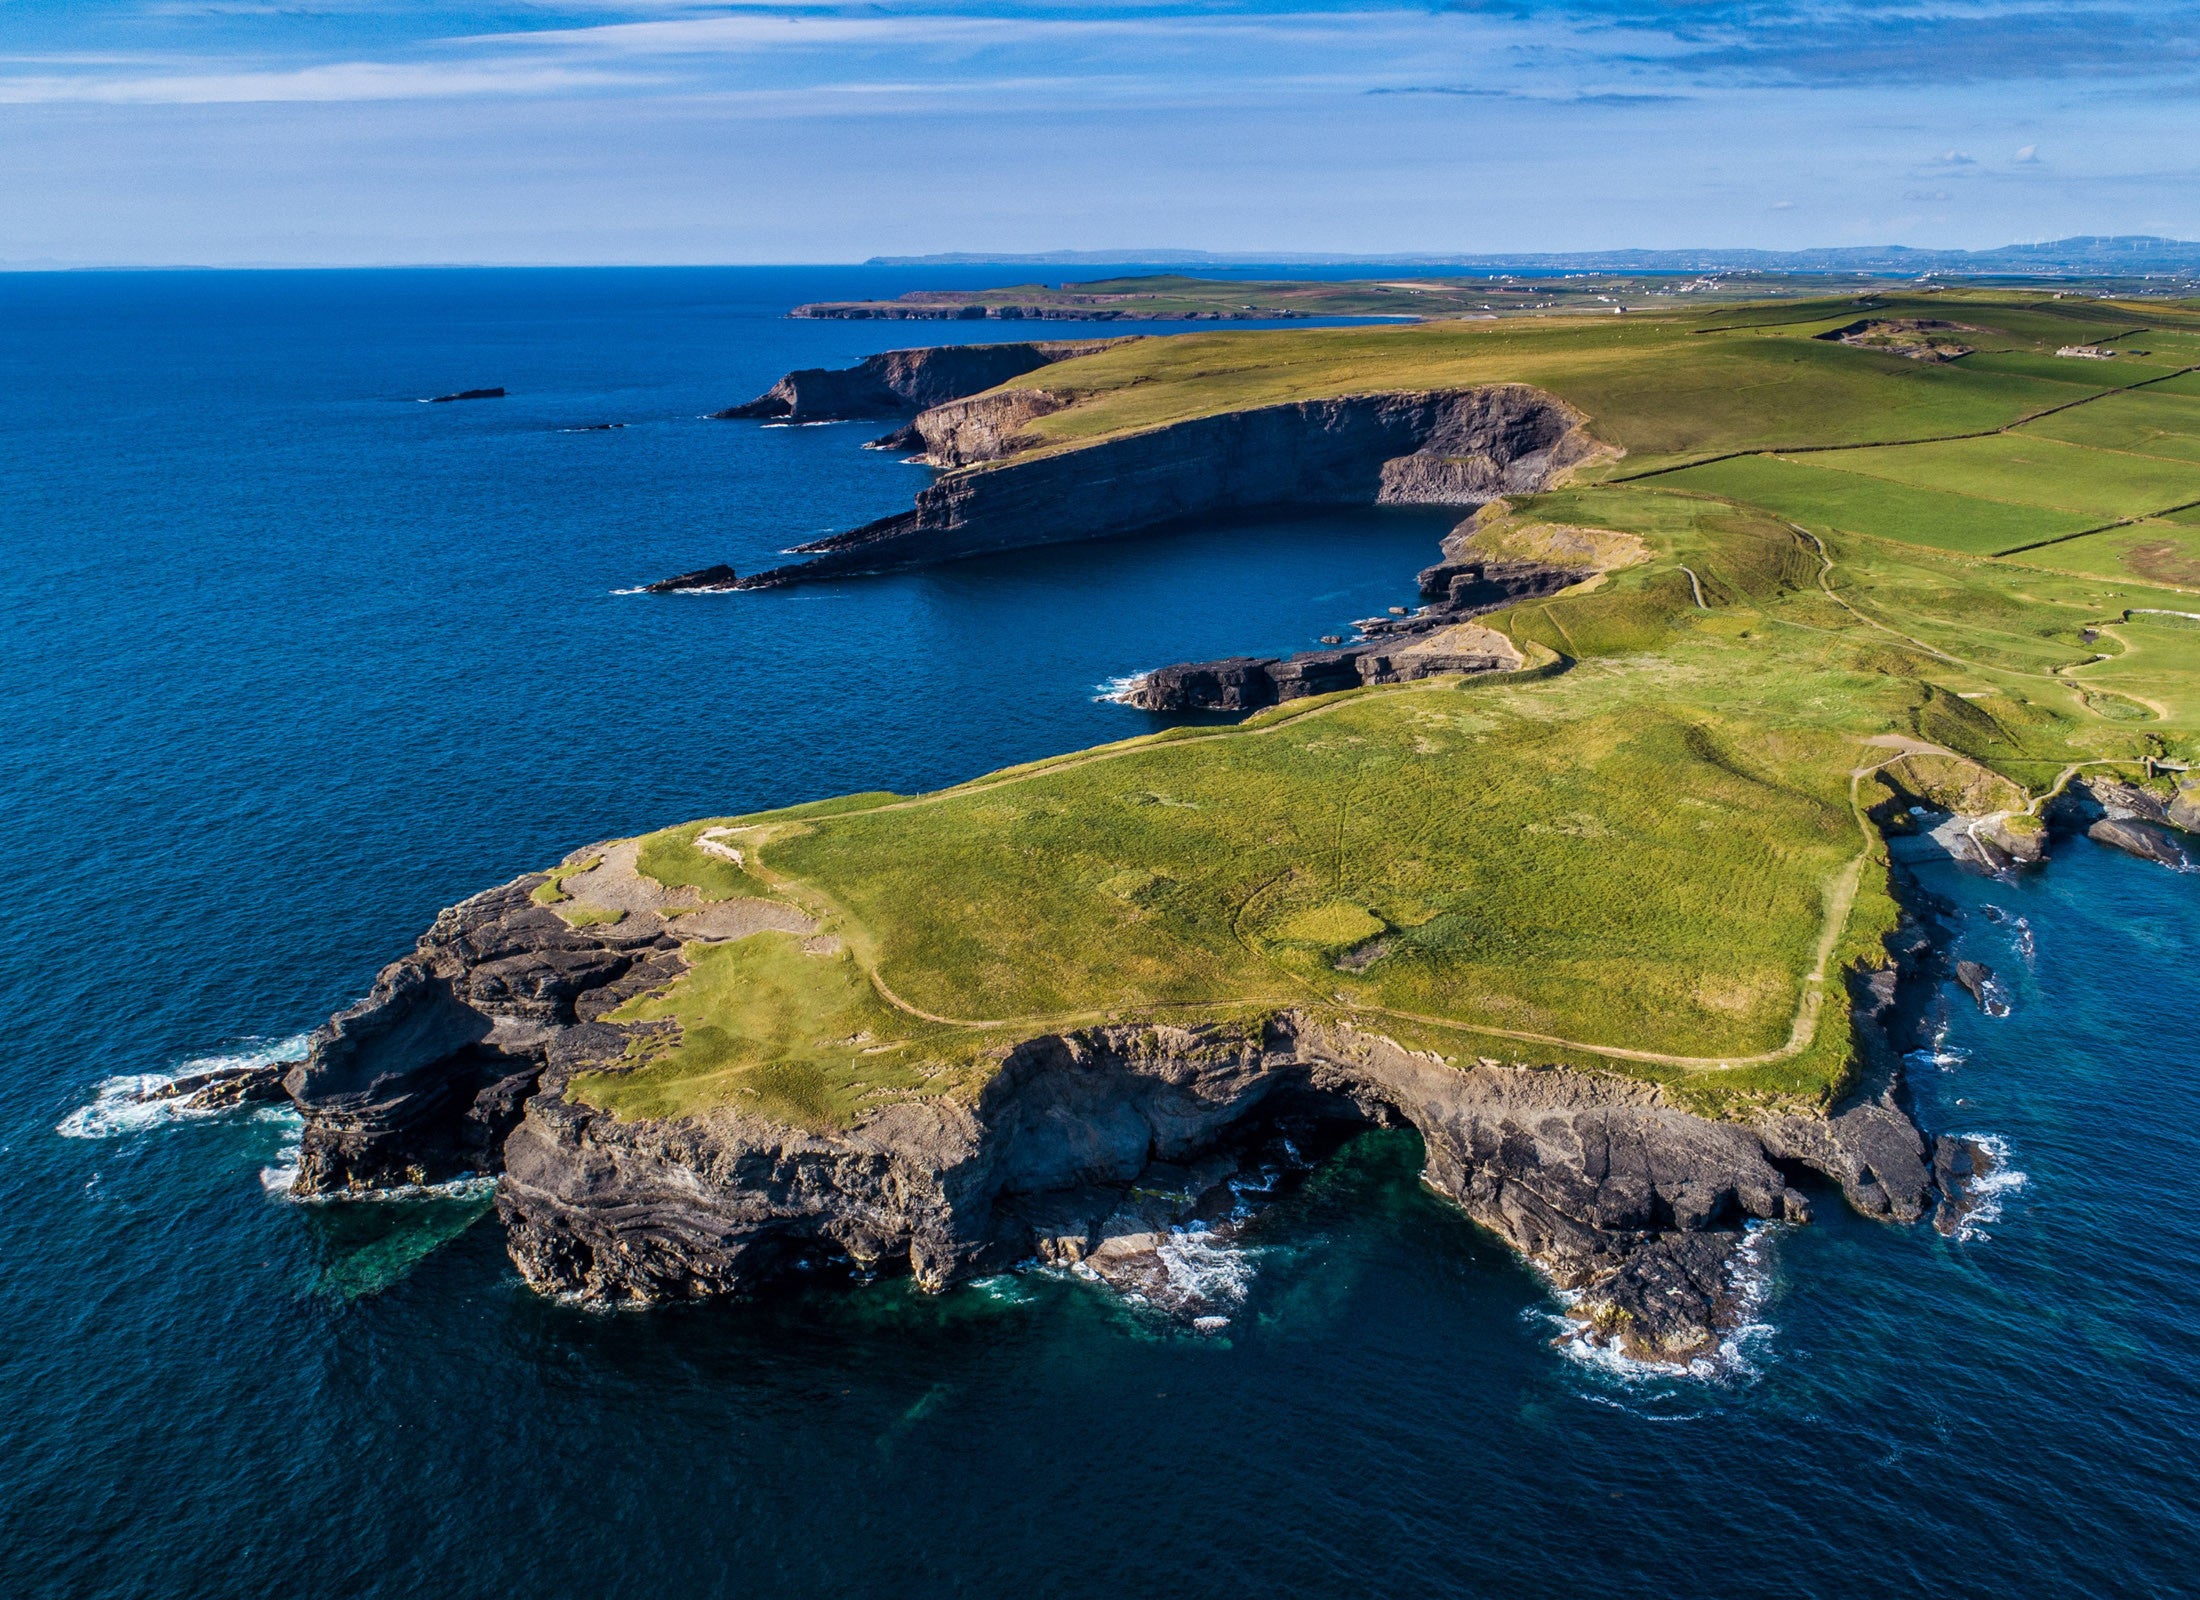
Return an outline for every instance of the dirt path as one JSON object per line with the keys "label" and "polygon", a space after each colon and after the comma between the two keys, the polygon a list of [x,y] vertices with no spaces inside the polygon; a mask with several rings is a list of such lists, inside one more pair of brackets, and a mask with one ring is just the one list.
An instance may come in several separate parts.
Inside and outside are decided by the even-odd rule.
{"label": "dirt path", "polygon": [[[1896,735],[1883,735],[1864,742],[1896,751],[1883,761],[1851,769],[1850,803],[1866,836],[1864,849],[1824,882],[1826,905],[1810,971],[1806,973],[1786,1042],[1778,1049],[1745,1056],[1699,1057],[1597,1044],[1372,1005],[1340,1002],[1359,1015],[1391,1017],[1460,1032],[1538,1044],[1596,1056],[1707,1071],[1770,1064],[1799,1055],[1814,1042],[1831,960],[1850,916],[1876,834],[1861,806],[1860,785],[1864,778],[1910,753],[1945,753],[1940,747]],[[1107,1020],[1110,1014],[1098,1011],[990,1020],[959,1019],[927,1011],[897,995],[874,967],[866,972],[879,996],[898,1011],[936,1024],[973,1029],[1016,1027],[1035,1034]],[[1276,966],[1244,934],[1235,915],[1230,929],[1248,951],[1321,1004],[1340,1004],[1334,997],[1320,996],[1300,977]],[[1240,1002],[1188,1002],[1170,1006],[1129,1008],[1137,1014],[1180,1009],[1197,1011],[1223,1008]],[[1277,880],[1259,885],[1244,903],[1247,907]]]}

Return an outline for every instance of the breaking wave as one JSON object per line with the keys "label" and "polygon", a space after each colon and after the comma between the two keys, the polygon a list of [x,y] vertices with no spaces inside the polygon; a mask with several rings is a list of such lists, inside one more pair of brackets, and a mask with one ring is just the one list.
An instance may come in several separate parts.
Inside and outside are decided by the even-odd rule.
{"label": "breaking wave", "polygon": [[1907,1053],[1903,1059],[1910,1065],[1920,1067],[1930,1066],[1943,1071],[1948,1071],[1966,1064],[1970,1058],[1970,1051],[1946,1044],[1950,1026],[1949,1020],[1944,1016],[1937,1020],[1927,1041],[1917,1049]]}
{"label": "breaking wave", "polygon": [[1960,1136],[1987,1154],[1992,1163],[1990,1170],[1969,1182],[1965,1194],[1968,1209],[1951,1236],[1958,1242],[1987,1242],[1992,1236],[1984,1228],[2002,1218],[2004,1197],[2026,1187],[2028,1175],[2011,1164],[2009,1143],[2003,1136],[1971,1132]]}
{"label": "breaking wave", "polygon": [[1141,672],[1127,675],[1109,678],[1094,686],[1094,702],[1101,703],[1128,704],[1130,695],[1143,680],[1146,675]]}
{"label": "breaking wave", "polygon": [[1552,1346],[1580,1367],[1633,1393],[1681,1379],[1694,1383],[1748,1383],[1760,1378],[1775,1327],[1764,1315],[1774,1285],[1769,1243],[1784,1224],[1752,1221],[1744,1225],[1744,1241],[1728,1262],[1728,1286],[1733,1298],[1735,1318],[1712,1351],[1682,1364],[1643,1361],[1590,1338],[1587,1325],[1567,1312],[1582,1298],[1578,1291],[1552,1290],[1564,1311],[1530,1308],[1527,1318],[1558,1329]]}
{"label": "breaking wave", "polygon": [[410,1184],[368,1190],[299,1196],[290,1192],[299,1172],[300,1145],[295,1139],[278,1151],[276,1163],[261,1169],[260,1178],[264,1189],[274,1198],[305,1204],[367,1203],[371,1204],[483,1199],[494,1195],[499,1181],[494,1174],[465,1173],[451,1179],[431,1184]]}
{"label": "breaking wave", "polygon": [[[184,1060],[173,1073],[121,1074],[96,1084],[93,1100],[63,1118],[54,1131],[63,1138],[102,1139],[173,1123],[203,1121],[236,1113],[243,1107],[196,1108],[185,1104],[186,1097],[146,1101],[142,1097],[190,1076],[268,1066],[303,1056],[310,1035],[302,1033],[277,1040],[250,1039],[234,1051]],[[259,1115],[268,1111],[265,1105],[253,1108]]]}

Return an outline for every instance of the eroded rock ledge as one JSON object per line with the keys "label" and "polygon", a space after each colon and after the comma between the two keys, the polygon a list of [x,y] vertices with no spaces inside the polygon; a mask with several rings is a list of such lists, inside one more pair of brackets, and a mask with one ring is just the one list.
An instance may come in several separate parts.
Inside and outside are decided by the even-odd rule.
{"label": "eroded rock ledge", "polygon": [[[1199,1160],[1271,1116],[1411,1124],[1426,1145],[1426,1181],[1580,1298],[1575,1309],[1600,1336],[1651,1359],[1684,1359],[1707,1350],[1736,1311],[1732,1268],[1748,1221],[1807,1217],[1794,1176],[1807,1169],[1829,1176],[1860,1211],[1907,1222],[1923,1215],[1936,1198],[1926,1144],[1884,1088],[1831,1116],[1767,1115],[1751,1125],[1703,1119],[1635,1080],[1487,1060],[1457,1067],[1371,1034],[1285,1011],[1254,1022],[1203,1027],[1117,1026],[1032,1038],[1013,1048],[976,1097],[890,1103],[846,1132],[806,1131],[725,1108],[685,1119],[622,1122],[569,1096],[575,1073],[617,1065],[635,1026],[605,1020],[621,1000],[673,978],[685,964],[663,918],[576,929],[533,898],[535,874],[446,910],[412,953],[383,971],[371,995],[325,1025],[284,1085],[307,1117],[297,1190],[316,1195],[502,1169],[499,1202],[513,1259],[536,1288],[598,1300],[679,1300],[749,1290],[796,1263],[839,1258],[869,1270],[906,1270],[929,1289],[1029,1258],[1107,1260],[1151,1245],[1156,1185],[1183,1191],[1186,1215],[1199,1204]],[[1858,995],[1868,1012],[1893,1004],[1891,974]]]}
{"label": "eroded rock ledge", "polygon": [[1353,643],[1281,657],[1236,657],[1166,666],[1139,675],[1119,697],[1122,702],[1148,711],[1247,710],[1368,685],[1410,682],[1437,675],[1517,672],[1529,664],[1521,649],[1502,633],[1472,624],[1471,619],[1522,600],[1554,594],[1595,574],[1596,568],[1482,558],[1468,554],[1464,542],[1474,527],[1469,521],[1446,537],[1446,560],[1419,572],[1418,587],[1426,604],[1410,615],[1367,619],[1356,625],[1361,637]]}
{"label": "eroded rock ledge", "polygon": [[1019,461],[998,459],[1030,447],[1024,426],[1060,403],[1042,390],[1012,390],[926,411],[914,423],[934,464],[958,468],[919,494],[913,510],[798,548],[810,560],[744,577],[741,588],[767,588],[820,578],[890,571],[1016,548],[1108,537],[1182,522],[1274,508],[1403,504],[1476,506],[1506,494],[1538,491],[1601,450],[1573,409],[1544,392],[1516,383],[1468,389],[1352,396],[1224,412]]}
{"label": "eroded rock ledge", "polygon": [[1053,363],[1101,351],[1122,340],[1086,340],[912,348],[878,353],[847,369],[800,369],[788,373],[758,399],[711,414],[718,419],[758,419],[800,423],[878,418],[914,412],[979,393]]}

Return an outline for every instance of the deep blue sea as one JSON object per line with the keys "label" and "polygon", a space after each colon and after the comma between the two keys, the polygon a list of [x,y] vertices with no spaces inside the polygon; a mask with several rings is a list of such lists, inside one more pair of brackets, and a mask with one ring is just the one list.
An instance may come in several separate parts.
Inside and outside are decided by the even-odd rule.
{"label": "deep blue sea", "polygon": [[[789,304],[986,277],[857,269],[30,274],[0,277],[0,717],[6,1069],[0,1080],[0,1592],[27,1596],[661,1597],[1789,1596],[2186,1594],[2200,1584],[2200,1075],[2200,882],[2078,842],[2019,882],[1925,867],[1971,953],[2009,981],[2010,1017],[1944,996],[1914,1080],[1926,1125],[1999,1141],[2003,1184],[1964,1238],[1862,1222],[1827,1196],[1813,1225],[1765,1233],[1758,1319],[1708,1376],[1643,1377],[1554,1348],[1553,1301],[1506,1251],[1418,1187],[1412,1137],[1373,1133],[1344,1148],[1252,1236],[1242,1311],[1217,1339],[1154,1324],[1082,1282],[1028,1276],[925,1298],[896,1283],[650,1313],[591,1313],[539,1300],[520,1283],[479,1200],[298,1205],[269,1192],[295,1128],[273,1112],[192,1119],[121,1115],[103,1084],[287,1047],[406,948],[442,905],[597,838],[856,788],[921,789],[1154,725],[1095,696],[1106,679],[1175,658],[1297,647],[1409,595],[1442,523],[1372,514],[1208,529],[761,595],[649,597],[616,591],[712,561],[767,566],[786,545],[902,508],[925,472],[857,446],[875,426],[778,429],[701,420],[795,366],[839,364],[893,344],[1018,337],[1014,325],[794,323]],[[436,406],[421,397],[491,384],[508,400]]]}

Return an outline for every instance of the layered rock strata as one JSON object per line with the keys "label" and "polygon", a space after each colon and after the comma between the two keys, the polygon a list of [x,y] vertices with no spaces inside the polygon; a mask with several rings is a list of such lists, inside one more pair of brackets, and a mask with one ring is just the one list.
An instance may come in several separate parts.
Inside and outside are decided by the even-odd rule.
{"label": "layered rock strata", "polygon": [[718,419],[761,419],[797,423],[886,417],[914,412],[979,393],[1053,363],[1097,352],[1120,340],[991,344],[904,349],[875,354],[849,369],[801,369],[788,373],[758,399],[711,414]]}
{"label": "layered rock strata", "polygon": [[2200,865],[2200,849],[2192,840],[2200,831],[2200,780],[2179,771],[2148,784],[2110,775],[2082,776],[2074,780],[2049,810],[2055,826],[2085,833],[2096,842],[2178,870],[2190,870]]}
{"label": "layered rock strata", "polygon": [[1519,671],[1526,663],[1520,651],[1503,633],[1470,625],[1469,619],[1519,601],[1555,593],[1592,575],[1595,569],[1479,559],[1449,559],[1419,573],[1420,592],[1428,603],[1408,616],[1368,619],[1358,625],[1362,637],[1351,645],[1278,657],[1238,657],[1160,667],[1136,677],[1119,697],[1125,704],[1160,713],[1249,710],[1305,697],[1376,684],[1410,682],[1437,675]]}
{"label": "layered rock strata", "polygon": [[[890,1103],[845,1131],[800,1129],[726,1108],[682,1119],[622,1121],[570,1093],[575,1073],[620,1067],[636,1027],[606,1019],[623,999],[670,981],[684,966],[671,926],[651,914],[577,929],[536,900],[537,874],[446,910],[413,953],[383,971],[369,997],[330,1020],[284,1084],[307,1118],[296,1190],[312,1195],[502,1169],[499,1200],[513,1259],[535,1287],[594,1300],[658,1301],[748,1291],[794,1263],[840,1258],[863,1270],[901,1269],[932,1290],[1026,1258],[1115,1263],[1135,1278],[1170,1224],[1212,1203],[1213,1177],[1194,1184],[1202,1160],[1275,1116],[1324,1117],[1413,1126],[1426,1146],[1426,1181],[1580,1298],[1575,1310],[1603,1336],[1642,1356],[1681,1360],[1709,1349],[1738,1309],[1732,1271],[1746,1222],[1808,1216],[1791,1174],[1820,1171],[1866,1213],[1913,1221],[1933,1202],[1926,1146],[1890,1099],[1864,1100],[1835,1116],[1769,1115],[1751,1127],[1694,1116],[1642,1081],[1486,1060],[1457,1067],[1376,1036],[1285,1011],[1254,1023],[1185,1028],[1125,1025],[1034,1037],[1012,1048],[975,1096]],[[1157,1191],[1183,1201],[1156,1210]]]}
{"label": "layered rock strata", "polygon": [[1276,405],[1197,418],[1068,450],[999,460],[1033,443],[1018,430],[1053,403],[1028,391],[1008,391],[924,413],[915,422],[933,462],[960,467],[920,493],[911,511],[796,548],[810,560],[742,578],[743,588],[773,587],[812,579],[895,570],[1010,549],[1097,538],[1272,508],[1392,504],[1477,505],[1503,494],[1538,491],[1600,450],[1576,412],[1548,394],[1520,384],[1501,384],[1474,389],[1356,396]]}

